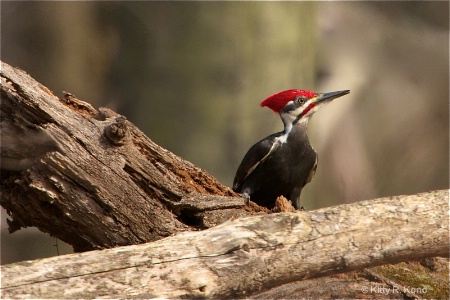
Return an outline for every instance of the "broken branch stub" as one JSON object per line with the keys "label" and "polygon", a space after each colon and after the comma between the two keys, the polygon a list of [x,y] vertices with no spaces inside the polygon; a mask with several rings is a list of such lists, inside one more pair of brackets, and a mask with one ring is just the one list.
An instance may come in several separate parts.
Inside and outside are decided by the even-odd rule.
{"label": "broken branch stub", "polygon": [[202,229],[216,225],[228,219],[251,214],[244,207],[244,200],[203,170],[155,144],[123,116],[104,108],[97,111],[89,104],[78,99],[70,93],[65,93],[62,100],[55,96],[49,89],[37,82],[23,71],[1,63],[1,162],[2,206],[10,213],[9,228],[11,232],[23,227],[34,226],[72,245],[76,252],[153,241],[181,231]]}

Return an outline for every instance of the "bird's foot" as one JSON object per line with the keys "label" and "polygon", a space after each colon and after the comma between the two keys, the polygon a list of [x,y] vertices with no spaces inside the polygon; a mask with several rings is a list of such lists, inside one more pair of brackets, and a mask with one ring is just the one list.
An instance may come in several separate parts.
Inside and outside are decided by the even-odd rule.
{"label": "bird's foot", "polygon": [[250,203],[250,196],[249,194],[244,192],[245,193],[240,193],[239,195],[244,198],[246,199],[246,205],[249,205]]}

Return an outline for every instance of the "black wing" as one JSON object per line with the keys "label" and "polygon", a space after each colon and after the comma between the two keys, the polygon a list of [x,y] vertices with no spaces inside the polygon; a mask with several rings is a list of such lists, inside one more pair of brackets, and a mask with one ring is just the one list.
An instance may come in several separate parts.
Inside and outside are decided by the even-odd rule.
{"label": "black wing", "polygon": [[244,157],[240,165],[237,170],[233,183],[233,191],[239,192],[241,186],[245,180],[261,162],[263,162],[280,144],[276,138],[280,136],[282,133],[277,133],[269,136],[255,144],[250,148]]}

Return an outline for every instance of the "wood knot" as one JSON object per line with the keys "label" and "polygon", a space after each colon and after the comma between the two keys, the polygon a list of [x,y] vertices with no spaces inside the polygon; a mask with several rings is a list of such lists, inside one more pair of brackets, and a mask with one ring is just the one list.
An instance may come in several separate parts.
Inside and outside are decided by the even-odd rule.
{"label": "wood knot", "polygon": [[112,143],[116,145],[123,145],[129,141],[130,137],[130,132],[128,124],[126,123],[126,119],[124,116],[120,116],[116,118],[114,122],[106,126],[104,130],[104,134],[107,139]]}
{"label": "wood knot", "polygon": [[108,120],[106,119],[117,117],[121,115],[119,114],[111,109],[110,109],[106,107],[100,107],[99,109],[98,120],[103,121]]}

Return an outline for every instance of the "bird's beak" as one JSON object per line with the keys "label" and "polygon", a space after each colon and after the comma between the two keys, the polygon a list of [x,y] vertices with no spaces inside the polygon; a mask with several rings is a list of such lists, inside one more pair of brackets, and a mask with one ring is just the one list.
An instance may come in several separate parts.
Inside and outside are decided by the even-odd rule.
{"label": "bird's beak", "polygon": [[340,91],[325,93],[319,93],[316,97],[315,101],[313,101],[317,104],[325,102],[328,102],[334,99],[345,95],[350,93],[350,90],[342,90],[344,91]]}

